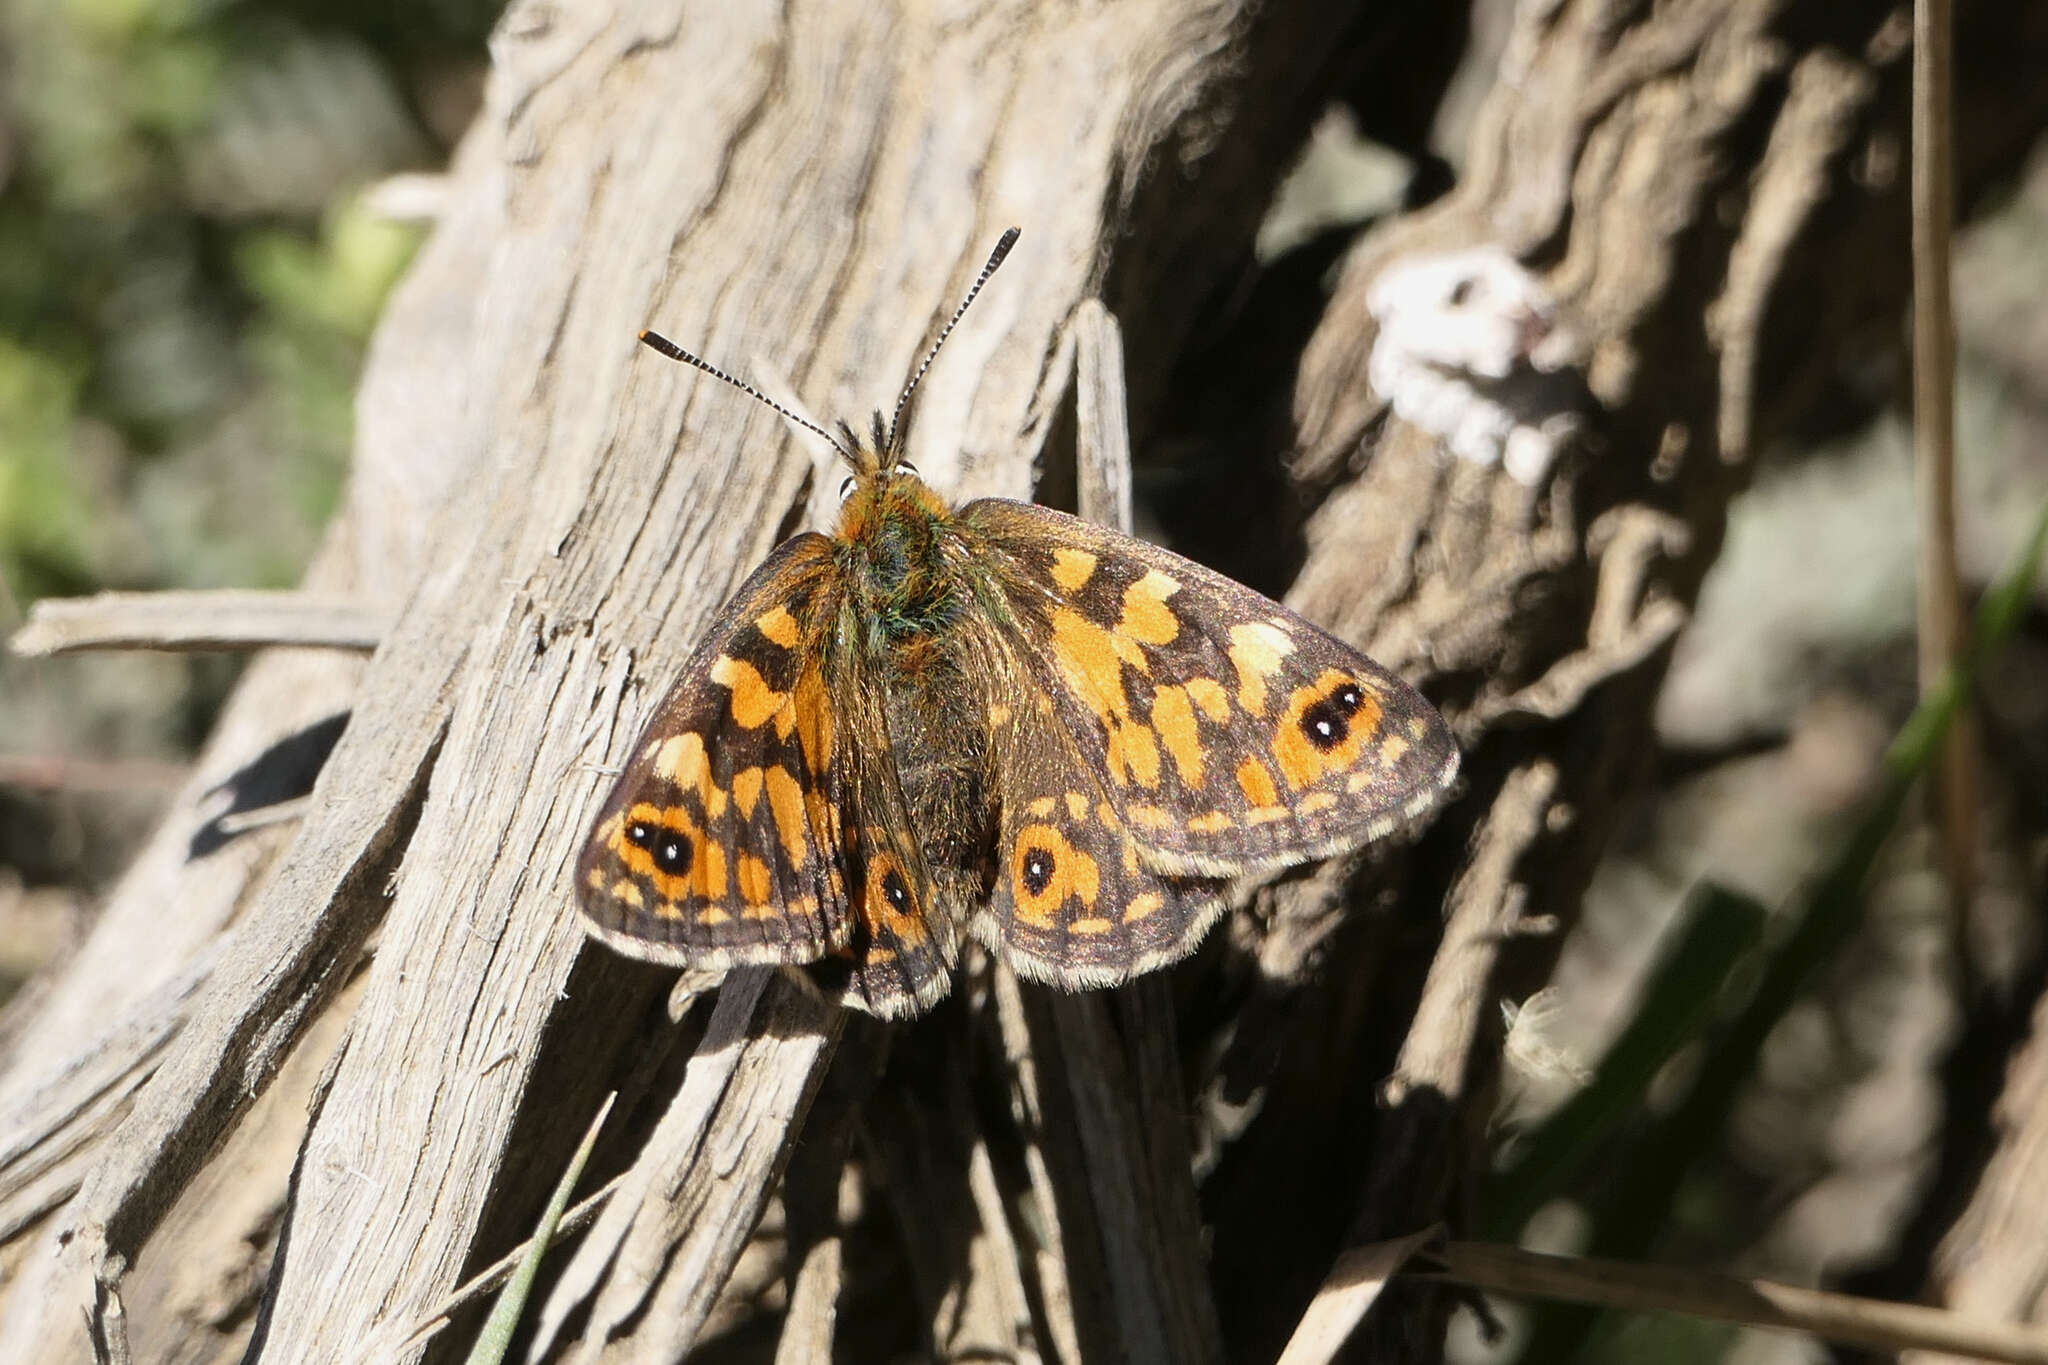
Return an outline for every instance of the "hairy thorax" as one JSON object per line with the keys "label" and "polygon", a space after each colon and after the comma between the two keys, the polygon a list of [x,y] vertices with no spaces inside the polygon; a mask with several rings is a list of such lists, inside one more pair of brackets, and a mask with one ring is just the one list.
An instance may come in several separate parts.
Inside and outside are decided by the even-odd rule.
{"label": "hairy thorax", "polygon": [[892,479],[854,494],[841,514],[840,538],[865,631],[861,646],[872,666],[865,673],[882,684],[882,712],[904,802],[929,866],[954,904],[977,898],[984,890],[986,855],[996,827],[985,778],[988,743],[985,699],[980,698],[968,652],[973,646],[960,629],[971,592],[949,550],[950,512],[921,482]]}

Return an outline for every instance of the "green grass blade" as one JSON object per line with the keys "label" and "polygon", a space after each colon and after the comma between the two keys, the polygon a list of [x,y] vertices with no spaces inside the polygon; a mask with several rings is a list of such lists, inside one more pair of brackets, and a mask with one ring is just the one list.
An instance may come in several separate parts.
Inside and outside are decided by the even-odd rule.
{"label": "green grass blade", "polygon": [[494,1306],[467,1358],[467,1365],[501,1365],[511,1344],[540,1265],[574,1191],[616,1097],[616,1092],[607,1096],[555,1188],[529,1242],[527,1253],[500,1291]]}

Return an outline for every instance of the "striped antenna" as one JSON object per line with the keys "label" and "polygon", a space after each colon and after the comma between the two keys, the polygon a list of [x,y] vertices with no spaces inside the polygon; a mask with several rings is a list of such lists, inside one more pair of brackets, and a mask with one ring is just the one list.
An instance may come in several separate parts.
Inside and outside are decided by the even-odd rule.
{"label": "striped antenna", "polygon": [[1002,263],[1020,235],[1020,230],[1013,226],[1003,233],[975,282],[944,327],[903,390],[890,421],[884,451],[893,452],[899,423],[914,391],[950,334],[984,286]]}
{"label": "striped antenna", "polygon": [[688,364],[734,387],[773,410],[787,420],[820,436],[843,456],[850,460],[854,458],[853,451],[829,431],[772,399],[752,386],[739,380],[652,330],[644,330],[639,333],[640,342],[667,358]]}

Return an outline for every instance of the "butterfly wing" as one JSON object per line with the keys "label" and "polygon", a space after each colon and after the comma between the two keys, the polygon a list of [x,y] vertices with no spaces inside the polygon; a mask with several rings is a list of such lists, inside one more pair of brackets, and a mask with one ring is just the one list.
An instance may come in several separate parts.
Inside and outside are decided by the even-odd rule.
{"label": "butterfly wing", "polygon": [[1441,716],[1407,684],[1334,637],[1252,590],[1168,551],[1040,506],[987,498],[964,507],[958,519],[972,560],[987,567],[986,593],[1011,621],[1021,668],[1051,699],[1061,726],[1087,747],[1104,776],[1110,805],[1149,863],[1168,872],[1216,876],[1276,868],[1360,845],[1419,819],[1441,800],[1457,771],[1457,745]]}
{"label": "butterfly wing", "polygon": [[727,604],[638,741],[583,850],[576,873],[580,904],[590,931],[623,952],[652,960],[701,968],[814,961],[848,940],[851,930],[841,796],[845,784],[835,750],[843,747],[826,690],[822,641],[841,595],[827,537],[803,534],[780,545]]}
{"label": "butterfly wing", "polygon": [[1110,986],[1184,956],[1193,949],[1224,908],[1221,879],[1161,873],[1148,864],[1113,804],[1099,765],[1084,754],[1083,740],[1061,722],[1055,704],[1017,655],[1015,637],[992,639],[983,653],[991,703],[990,748],[1000,821],[988,895],[970,925],[972,933],[1021,975],[1070,988]]}
{"label": "butterfly wing", "polygon": [[947,989],[953,942],[925,914],[929,883],[901,812],[888,746],[861,740],[879,722],[853,662],[832,643],[844,594],[829,538],[804,534],[780,545],[726,606],[638,742],[583,851],[576,876],[582,912],[592,933],[629,955],[695,968],[816,963],[824,989],[869,1012],[898,1016],[926,1009]]}

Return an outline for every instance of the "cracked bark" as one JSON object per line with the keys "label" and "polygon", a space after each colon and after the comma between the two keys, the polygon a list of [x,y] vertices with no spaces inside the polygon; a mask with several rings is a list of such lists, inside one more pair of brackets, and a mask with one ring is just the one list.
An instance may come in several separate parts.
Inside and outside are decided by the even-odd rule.
{"label": "cracked bark", "polygon": [[[363,384],[352,494],[306,586],[394,621],[372,660],[278,651],[251,670],[178,806],[77,957],[9,1018],[0,1101],[0,1215],[19,1274],[0,1291],[0,1357],[76,1360],[93,1305],[149,1359],[230,1353],[253,1334],[265,1359],[417,1359],[454,1350],[466,1316],[422,1347],[409,1336],[462,1279],[519,1240],[602,1093],[629,1080],[589,1180],[636,1171],[552,1281],[552,1319],[615,1360],[671,1358],[714,1312],[832,1050],[833,1025],[776,982],[722,993],[707,1052],[661,1009],[667,975],[583,947],[564,878],[603,777],[705,618],[805,504],[810,467],[763,413],[644,357],[632,333],[651,323],[741,370],[780,369],[827,415],[883,404],[1001,226],[1025,225],[1019,251],[927,382],[912,458],[953,494],[1023,493],[1064,458],[1068,319],[1099,293],[1125,329],[1137,434],[1169,427],[1194,326],[1239,266],[1278,169],[1327,94],[1372,77],[1374,16],[1333,34],[1316,5],[1127,3],[1081,13],[997,3],[931,13],[820,3],[714,14],[631,4],[514,8],[500,25],[488,108],[456,158],[446,216],[380,326]],[[1048,1036],[1093,1055],[1061,1085],[950,1110],[929,1159],[965,1187],[973,1284],[926,1290],[920,1331],[970,1347],[981,1325],[1044,1359],[1270,1358],[1343,1245],[1453,1216],[1486,1109],[1490,1001],[1541,983],[1551,943],[1512,935],[1524,906],[1565,922],[1635,777],[1664,646],[1717,548],[1726,501],[1858,327],[1899,316],[1899,189],[1866,173],[1903,125],[1904,65],[1882,9],[1702,2],[1643,11],[1569,2],[1524,9],[1458,192],[1362,242],[1303,351],[1286,433],[1227,455],[1248,489],[1283,447],[1310,515],[1289,601],[1427,685],[1468,746],[1468,794],[1419,845],[1281,878],[1177,976],[1172,1002],[1198,1117],[1178,1134],[1158,986],[1127,1003],[1021,1001],[1008,1033],[986,1000],[969,1014],[975,1054],[1049,1058]],[[1396,253],[1497,240],[1539,268],[1588,329],[1596,439],[1538,491],[1442,458],[1365,389],[1366,284]],[[348,709],[305,820],[191,852],[231,785],[298,734]],[[2040,95],[1965,118],[1965,184],[2010,159]],[[1433,1355],[1442,1300],[1397,1288],[1370,1321],[1410,1359]],[[229,1160],[269,1202],[212,1220],[200,1215]],[[796,1268],[800,1332],[819,1332],[818,1272]],[[1213,1304],[1186,1224],[1199,1170]],[[994,1151],[959,1132],[960,1112],[1014,1126]],[[1109,1225],[1088,1180],[1121,1182],[1134,1207]],[[790,1226],[819,1246],[815,1192]],[[2006,60],[2041,52],[2015,18]],[[1140,1276],[1158,1306],[1105,1293]],[[1439,906],[1457,927],[1436,970]]]}

